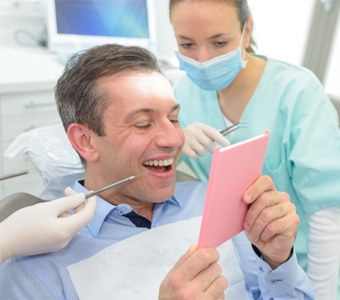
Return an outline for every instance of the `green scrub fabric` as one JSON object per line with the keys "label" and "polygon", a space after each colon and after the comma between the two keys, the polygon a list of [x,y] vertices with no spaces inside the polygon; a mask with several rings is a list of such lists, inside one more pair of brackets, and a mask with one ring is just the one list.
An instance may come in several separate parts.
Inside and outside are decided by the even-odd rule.
{"label": "green scrub fabric", "polygon": [[[263,134],[267,128],[271,133],[262,174],[268,175],[273,179],[278,190],[288,192],[292,201],[296,206],[300,221],[300,225],[295,247],[301,265],[305,270],[307,266],[308,228],[307,218],[310,214],[325,208],[340,207],[340,134],[337,113],[324,91],[323,87],[313,73],[305,68],[272,59],[266,57],[267,63],[264,72],[256,89],[243,113],[240,121],[247,123],[247,128],[238,129],[233,135],[227,138],[233,144]],[[184,76],[177,81],[174,87],[175,96],[181,107],[180,116],[180,121],[183,128],[194,122],[202,122],[219,130],[226,127],[224,117],[220,109],[216,92],[202,90]],[[182,159],[193,170],[200,180],[207,182],[212,158],[211,153],[207,151],[205,156],[193,160],[183,155]]]}

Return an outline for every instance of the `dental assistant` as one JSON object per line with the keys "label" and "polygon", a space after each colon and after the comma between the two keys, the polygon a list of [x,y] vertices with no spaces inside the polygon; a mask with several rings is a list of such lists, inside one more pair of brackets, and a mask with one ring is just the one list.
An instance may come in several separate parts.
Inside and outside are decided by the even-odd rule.
{"label": "dental assistant", "polygon": [[[15,212],[2,222],[0,224],[0,264],[11,257],[38,254],[59,250],[65,247],[77,231],[93,219],[96,208],[96,198],[92,197],[83,205],[85,198],[84,193],[76,193],[70,187],[64,192],[69,196],[23,208]],[[73,214],[69,213],[70,210],[76,210]]]}
{"label": "dental assistant", "polygon": [[[176,97],[181,106],[180,123],[185,129],[186,142],[183,151],[183,159],[196,174],[200,180],[207,181],[209,174],[212,156],[206,149],[211,150],[214,141],[218,141],[224,146],[228,145],[228,141],[220,136],[219,130],[239,121],[245,122],[247,127],[238,130],[228,137],[229,143],[233,144],[263,133],[268,128],[271,134],[262,174],[270,175],[278,189],[289,193],[292,201],[296,206],[301,222],[295,245],[300,264],[306,269],[315,289],[316,299],[336,299],[339,274],[340,252],[340,134],[337,114],[319,81],[312,72],[304,68],[263,56],[256,55],[253,48],[255,44],[252,38],[253,20],[246,0],[170,0],[170,18],[178,45],[177,56],[181,67],[188,75],[178,80],[174,88]],[[338,294],[340,300],[340,288]]]}

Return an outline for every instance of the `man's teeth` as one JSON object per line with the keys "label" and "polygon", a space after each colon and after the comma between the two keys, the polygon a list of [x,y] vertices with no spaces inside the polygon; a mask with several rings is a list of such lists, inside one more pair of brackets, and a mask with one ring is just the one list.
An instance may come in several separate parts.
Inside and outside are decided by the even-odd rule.
{"label": "man's teeth", "polygon": [[153,160],[144,162],[143,165],[148,166],[158,166],[162,167],[165,166],[163,167],[169,166],[173,163],[174,159],[172,158],[173,159],[163,160]]}

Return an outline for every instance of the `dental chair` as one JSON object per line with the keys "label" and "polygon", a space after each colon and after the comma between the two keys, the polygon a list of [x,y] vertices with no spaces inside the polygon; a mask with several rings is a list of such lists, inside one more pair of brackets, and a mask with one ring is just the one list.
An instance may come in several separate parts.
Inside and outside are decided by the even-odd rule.
{"label": "dental chair", "polygon": [[[78,155],[70,143],[63,127],[60,123],[56,125],[40,127],[21,134],[9,145],[4,154],[6,157],[13,158],[22,157],[31,162],[41,177],[44,188],[37,197],[27,193],[17,193],[8,196],[0,201],[0,222],[18,209],[45,201],[64,197],[64,189],[69,186],[73,186],[75,181],[83,178],[84,172],[83,166]],[[192,181],[197,180],[188,168],[185,167],[176,171],[177,181]]]}
{"label": "dental chair", "polygon": [[16,193],[6,197],[0,201],[0,223],[17,210],[19,209],[39,203],[44,202],[43,200],[38,197],[35,196],[27,193]]}

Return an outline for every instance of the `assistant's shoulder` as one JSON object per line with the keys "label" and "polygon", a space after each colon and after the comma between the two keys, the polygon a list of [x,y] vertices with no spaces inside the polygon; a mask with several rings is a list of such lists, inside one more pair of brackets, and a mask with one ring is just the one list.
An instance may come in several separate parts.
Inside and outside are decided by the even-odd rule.
{"label": "assistant's shoulder", "polygon": [[320,86],[320,82],[314,73],[310,70],[305,67],[280,60],[271,58],[267,58],[267,65],[265,71],[272,78],[279,78],[284,82],[288,81],[295,82],[299,84],[308,83],[314,83]]}

